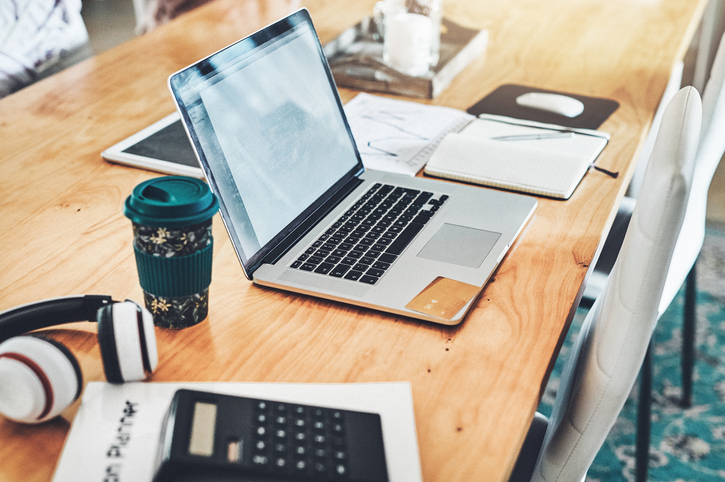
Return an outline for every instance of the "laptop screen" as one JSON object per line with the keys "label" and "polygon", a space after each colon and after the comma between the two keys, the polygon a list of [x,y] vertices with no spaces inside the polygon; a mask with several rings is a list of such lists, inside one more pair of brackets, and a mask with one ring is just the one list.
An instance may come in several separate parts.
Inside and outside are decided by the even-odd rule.
{"label": "laptop screen", "polygon": [[169,82],[211,188],[219,197],[224,220],[248,277],[268,252],[342,185],[362,170],[362,164],[319,42],[306,10],[302,10],[169,77]]}

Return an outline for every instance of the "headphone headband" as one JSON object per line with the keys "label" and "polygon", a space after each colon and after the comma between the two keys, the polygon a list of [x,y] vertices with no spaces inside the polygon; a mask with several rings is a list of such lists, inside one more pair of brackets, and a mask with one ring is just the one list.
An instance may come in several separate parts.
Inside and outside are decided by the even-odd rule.
{"label": "headphone headband", "polygon": [[24,305],[0,312],[0,342],[15,336],[39,329],[62,324],[80,321],[96,321],[96,314],[99,309],[114,302],[110,296],[100,295],[83,295],[49,299]]}

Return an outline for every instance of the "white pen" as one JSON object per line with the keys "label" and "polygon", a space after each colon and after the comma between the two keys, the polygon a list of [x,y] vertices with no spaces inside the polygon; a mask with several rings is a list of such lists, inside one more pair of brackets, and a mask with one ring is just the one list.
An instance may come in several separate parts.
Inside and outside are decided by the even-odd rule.
{"label": "white pen", "polygon": [[574,132],[555,132],[557,133],[541,134],[531,134],[511,135],[499,136],[489,138],[492,140],[510,141],[523,140],[531,140],[550,139],[569,138],[574,137]]}

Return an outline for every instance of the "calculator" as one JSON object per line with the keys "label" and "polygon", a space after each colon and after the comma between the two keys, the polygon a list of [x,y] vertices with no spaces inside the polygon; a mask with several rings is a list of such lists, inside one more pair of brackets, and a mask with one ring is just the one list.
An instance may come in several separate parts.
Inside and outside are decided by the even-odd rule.
{"label": "calculator", "polygon": [[388,480],[382,433],[381,419],[379,414],[236,396],[182,389],[176,392],[164,421],[156,464],[154,482],[229,481],[322,481],[384,482]]}

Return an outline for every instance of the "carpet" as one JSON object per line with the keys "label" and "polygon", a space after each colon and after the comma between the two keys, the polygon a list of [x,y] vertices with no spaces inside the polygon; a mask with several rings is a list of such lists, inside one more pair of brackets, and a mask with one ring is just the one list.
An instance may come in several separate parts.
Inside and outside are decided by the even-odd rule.
{"label": "carpet", "polygon": [[[697,301],[696,357],[693,379],[693,406],[685,410],[678,406],[681,394],[681,373],[680,368],[684,289],[680,292],[660,319],[653,336],[653,397],[649,473],[649,482],[710,482],[725,480],[725,231],[709,229],[698,261],[697,282],[698,286]],[[635,385],[621,413],[587,474],[587,481],[635,481],[635,450],[638,389]],[[577,312],[539,407],[540,412],[549,417],[566,356],[588,310],[581,307]]]}

